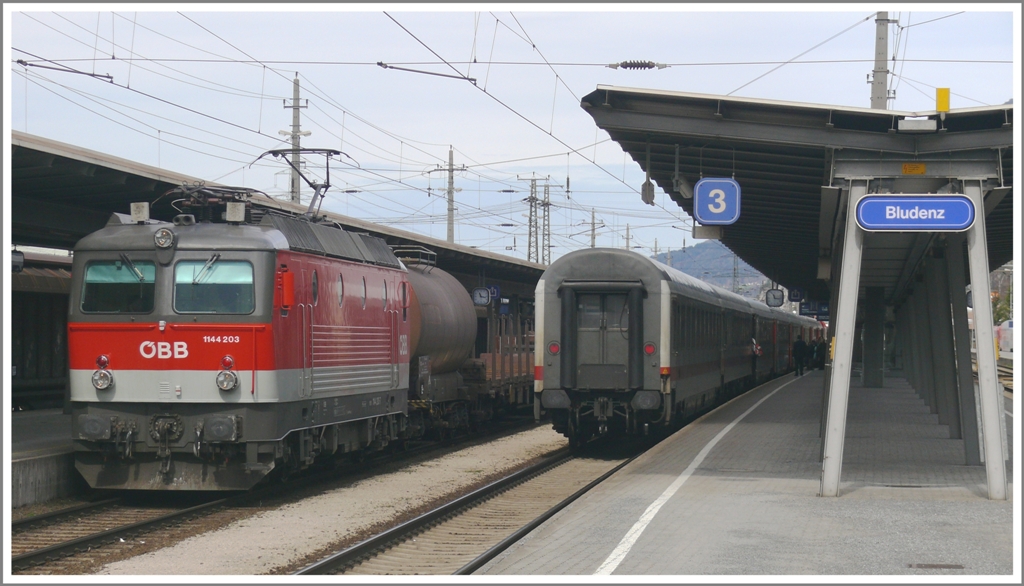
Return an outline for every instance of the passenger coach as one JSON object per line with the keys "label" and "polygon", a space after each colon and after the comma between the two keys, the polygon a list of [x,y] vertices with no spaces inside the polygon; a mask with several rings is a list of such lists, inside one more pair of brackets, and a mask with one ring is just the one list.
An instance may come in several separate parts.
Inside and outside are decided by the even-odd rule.
{"label": "passenger coach", "polygon": [[807,341],[821,336],[821,324],[813,319],[792,315],[713,286],[632,251],[596,248],[571,252],[550,265],[537,285],[536,298],[538,351],[535,362],[536,415],[539,419],[542,409],[550,413],[555,429],[568,437],[572,445],[581,445],[595,433],[646,434],[653,427],[671,426],[675,420],[706,409],[792,368],[791,343],[800,334]]}

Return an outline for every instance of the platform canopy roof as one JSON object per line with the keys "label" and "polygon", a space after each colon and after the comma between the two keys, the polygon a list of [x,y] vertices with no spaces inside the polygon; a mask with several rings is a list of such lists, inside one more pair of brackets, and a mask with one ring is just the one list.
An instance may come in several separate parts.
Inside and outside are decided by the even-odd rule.
{"label": "platform canopy roof", "polygon": [[[601,128],[687,213],[693,216],[693,200],[681,194],[703,177],[733,178],[741,185],[741,214],[737,223],[724,227],[721,241],[751,266],[787,288],[802,287],[811,299],[829,300],[828,282],[818,279],[818,259],[830,254],[828,247],[836,219],[835,198],[826,197],[843,185],[832,176],[835,158],[856,152],[881,159],[896,159],[911,162],[977,150],[994,152],[1001,163],[1002,185],[1012,188],[1012,104],[949,111],[941,121],[938,112],[902,112],[655,90],[602,86],[582,98],[581,105]],[[1013,259],[1013,198],[1003,190],[1001,199],[987,217],[989,262],[993,269]],[[937,120],[940,130],[922,133],[902,130],[900,120]]]}

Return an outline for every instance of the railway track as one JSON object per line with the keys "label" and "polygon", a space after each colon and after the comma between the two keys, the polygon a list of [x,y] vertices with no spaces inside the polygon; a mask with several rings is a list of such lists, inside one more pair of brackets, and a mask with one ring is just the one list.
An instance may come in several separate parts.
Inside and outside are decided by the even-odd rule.
{"label": "railway track", "polygon": [[253,503],[281,497],[315,485],[341,479],[347,474],[364,471],[474,442],[491,440],[535,425],[531,418],[505,420],[487,433],[463,436],[438,442],[427,442],[395,452],[378,454],[361,462],[332,469],[307,473],[283,482],[226,497],[179,493],[149,493],[105,499],[14,521],[11,528],[11,573],[26,574],[75,574],[83,559],[98,559],[120,553],[125,557],[124,552],[150,541],[174,539],[173,534],[189,535],[190,525],[209,525],[212,517],[233,518],[252,510]]}
{"label": "railway track", "polygon": [[295,575],[339,574],[352,575],[446,575],[471,573],[563,508],[629,462],[633,457],[603,458],[572,454],[565,450],[540,463],[455,500],[423,515],[295,572]]}
{"label": "railway track", "polygon": [[1000,382],[1005,388],[1011,392],[1013,391],[1013,368],[1001,365],[997,366],[997,377]]}
{"label": "railway track", "polygon": [[91,552],[109,543],[126,543],[140,536],[160,528],[183,523],[209,514],[221,508],[232,506],[231,497],[217,499],[195,504],[195,498],[177,500],[192,500],[186,505],[134,503],[126,498],[109,499],[25,519],[12,523],[11,554],[12,573],[30,571],[48,565],[41,573],[59,573],[60,568],[76,555]]}
{"label": "railway track", "polygon": [[[997,366],[997,379],[1007,391],[1013,393],[1013,366],[1000,363]],[[972,366],[973,377],[977,380],[977,363],[973,361]]]}

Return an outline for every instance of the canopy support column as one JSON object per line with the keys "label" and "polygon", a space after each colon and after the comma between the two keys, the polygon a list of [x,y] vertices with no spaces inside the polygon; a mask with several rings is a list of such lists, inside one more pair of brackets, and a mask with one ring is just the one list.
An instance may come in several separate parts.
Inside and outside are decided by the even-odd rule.
{"label": "canopy support column", "polygon": [[845,222],[845,231],[841,270],[839,277],[838,305],[832,309],[835,320],[834,356],[830,375],[830,391],[824,445],[824,452],[820,496],[838,496],[844,443],[853,352],[855,324],[864,236],[856,221],[856,205],[867,192],[868,178],[850,179],[850,191]]}
{"label": "canopy support column", "polygon": [[968,231],[967,237],[973,298],[974,321],[977,344],[977,363],[981,411],[981,422],[989,496],[990,500],[1006,500],[1005,454],[1003,450],[1004,424],[1000,387],[996,373],[995,345],[989,342],[994,340],[993,316],[989,295],[990,288],[987,244],[985,225],[985,208],[981,180],[964,180],[964,192],[972,201],[976,211],[975,223]]}

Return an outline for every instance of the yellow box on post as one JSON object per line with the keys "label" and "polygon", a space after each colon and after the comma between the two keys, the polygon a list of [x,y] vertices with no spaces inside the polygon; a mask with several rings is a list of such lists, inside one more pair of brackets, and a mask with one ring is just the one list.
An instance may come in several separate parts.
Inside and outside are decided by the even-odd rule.
{"label": "yellow box on post", "polygon": [[948,112],[950,108],[950,88],[936,88],[936,112]]}

